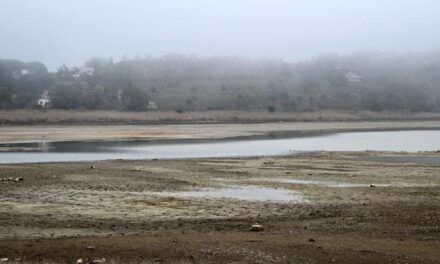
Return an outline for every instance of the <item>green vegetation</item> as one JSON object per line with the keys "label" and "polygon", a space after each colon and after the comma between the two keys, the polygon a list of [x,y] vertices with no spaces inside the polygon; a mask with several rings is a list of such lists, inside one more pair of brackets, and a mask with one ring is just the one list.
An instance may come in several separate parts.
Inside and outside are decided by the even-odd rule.
{"label": "green vegetation", "polygon": [[234,57],[198,58],[179,55],[170,55],[159,58],[128,59],[115,63],[112,59],[94,58],[90,60],[81,68],[70,69],[62,65],[56,73],[49,73],[43,64],[36,62],[27,63],[11,60],[0,60],[0,108],[5,109],[32,108],[45,91],[49,92],[52,108],[61,109],[89,109],[135,111],[156,110],[175,111],[238,110],[251,111],[256,110],[272,112],[334,110],[371,111],[439,112],[440,108],[440,52],[433,53],[397,55],[378,53],[358,53],[345,56],[332,55],[322,56],[306,62],[290,63],[279,61],[256,60]]}
{"label": "green vegetation", "polygon": [[34,62],[25,63],[14,60],[0,60],[0,108],[4,109],[13,108],[28,108],[32,107],[36,104],[37,100],[45,90],[52,86],[55,82],[53,74],[50,74],[42,63]]}

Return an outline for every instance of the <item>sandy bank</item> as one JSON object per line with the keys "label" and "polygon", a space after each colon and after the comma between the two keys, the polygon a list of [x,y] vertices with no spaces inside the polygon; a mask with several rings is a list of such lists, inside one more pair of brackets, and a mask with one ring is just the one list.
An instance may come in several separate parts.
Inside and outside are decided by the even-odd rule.
{"label": "sandy bank", "polygon": [[285,131],[305,133],[312,132],[330,132],[384,130],[423,129],[440,129],[440,121],[415,121],[409,122],[398,121],[394,122],[300,122],[278,123],[244,124],[196,124],[174,125],[121,125],[99,126],[22,126],[0,127],[0,143],[25,142],[52,141],[81,141],[85,140],[152,139],[213,139],[239,137],[261,135],[272,131],[281,132]]}

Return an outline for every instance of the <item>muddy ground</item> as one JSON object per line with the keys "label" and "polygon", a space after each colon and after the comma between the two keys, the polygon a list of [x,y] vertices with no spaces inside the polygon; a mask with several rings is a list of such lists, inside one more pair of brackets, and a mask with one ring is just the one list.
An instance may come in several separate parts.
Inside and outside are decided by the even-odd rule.
{"label": "muddy ground", "polygon": [[300,134],[360,131],[403,130],[409,130],[440,129],[440,121],[397,121],[393,122],[296,122],[274,123],[246,124],[193,124],[171,125],[121,125],[67,126],[4,126],[0,127],[0,143],[8,143],[70,141],[105,140],[127,140],[142,139],[149,140],[190,139],[215,139],[244,137],[264,135],[271,132],[284,133],[295,133]]}
{"label": "muddy ground", "polygon": [[417,121],[425,120],[430,121],[440,120],[440,113],[413,113],[406,111],[383,111],[379,112],[361,111],[328,110],[308,112],[279,112],[257,111],[198,111],[184,112],[166,111],[128,112],[97,110],[70,110],[48,109],[42,110],[18,109],[16,110],[0,110],[0,126],[11,125],[18,125],[22,126],[29,125],[73,125],[77,126],[86,125],[119,125],[136,124],[141,125],[164,124],[218,124],[283,122],[325,122],[348,121]]}
{"label": "muddy ground", "polygon": [[[346,153],[338,152],[325,152],[297,156],[221,159],[122,161],[4,165],[0,167],[0,258],[30,262],[73,263],[82,258],[85,262],[105,258],[107,263],[440,263],[440,164],[423,162],[424,157],[430,160],[440,158],[440,153],[420,153],[416,154],[373,152]],[[211,197],[210,194],[234,195],[237,190],[245,191],[243,199]],[[255,223],[261,224],[265,230],[254,232],[249,229]],[[199,193],[204,192],[204,197],[190,197]],[[405,157],[405,162],[394,161],[400,157]]]}

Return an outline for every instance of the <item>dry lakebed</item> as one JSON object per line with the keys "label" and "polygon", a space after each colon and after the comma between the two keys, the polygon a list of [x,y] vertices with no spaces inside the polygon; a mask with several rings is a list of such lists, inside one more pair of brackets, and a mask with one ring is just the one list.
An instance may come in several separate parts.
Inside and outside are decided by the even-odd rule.
{"label": "dry lakebed", "polygon": [[[433,150],[416,152],[363,151],[320,151],[296,153],[281,156],[217,157],[208,158],[116,160],[0,164],[0,261],[6,263],[440,263],[440,152]],[[5,128],[0,133],[3,143],[36,140],[45,128],[34,128],[28,131],[21,128]],[[215,130],[219,125],[195,134],[211,137],[222,133],[235,136],[254,132],[265,125],[258,125],[245,129],[237,125],[224,132]],[[60,128],[60,133],[53,136],[53,141],[64,140],[66,136],[79,138],[96,137],[96,131],[88,135],[65,131]],[[357,124],[326,124],[321,127],[353,129]],[[295,124],[280,124],[281,129],[292,129]],[[420,123],[410,128],[428,128]],[[304,124],[319,130],[318,124]],[[170,133],[183,134],[168,127]],[[436,128],[438,123],[429,123],[430,128]],[[369,125],[365,123],[360,125],[364,130]],[[162,135],[158,127],[155,135]],[[196,126],[187,129],[198,131]]]}

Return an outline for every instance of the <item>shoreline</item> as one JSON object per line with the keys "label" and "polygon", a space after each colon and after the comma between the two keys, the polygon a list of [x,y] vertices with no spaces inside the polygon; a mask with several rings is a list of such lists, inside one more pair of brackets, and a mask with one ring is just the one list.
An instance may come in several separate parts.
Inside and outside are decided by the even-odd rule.
{"label": "shoreline", "polygon": [[263,137],[272,134],[276,136],[298,136],[325,133],[331,133],[379,131],[416,130],[440,130],[440,121],[419,121],[405,122],[401,121],[383,122],[374,122],[294,122],[272,123],[244,124],[196,124],[174,125],[119,125],[111,126],[107,125],[83,126],[16,126],[0,127],[0,144],[51,142],[80,141],[104,141],[127,140],[151,140],[164,142],[176,140],[182,141],[189,140],[236,140]]}
{"label": "shoreline", "polygon": [[[438,173],[440,152],[409,153],[377,151],[348,152],[324,151],[282,156],[136,160],[125,160],[0,164],[0,258],[20,259],[20,263],[74,263],[80,258],[88,262],[105,258],[108,263],[227,263],[243,261],[247,263],[364,263],[438,263],[440,240],[438,229],[440,204],[440,180]],[[26,140],[51,142],[70,141],[153,140],[158,142],[232,140],[265,137],[270,133],[280,136],[308,136],[312,134],[363,131],[440,130],[440,121],[389,122],[306,122],[237,124],[78,126],[44,126],[0,127],[0,141],[9,144]],[[260,224],[264,229],[257,232],[250,231],[253,224]]]}
{"label": "shoreline", "polygon": [[380,122],[405,121],[440,121],[440,113],[414,113],[383,111],[385,112],[355,111],[327,110],[311,112],[277,112],[271,113],[263,111],[207,111],[178,113],[171,111],[127,112],[96,110],[60,110],[52,109],[44,111],[40,110],[24,109],[18,110],[0,110],[0,127],[5,126],[54,126],[58,125],[67,126],[114,125],[163,125],[168,124],[172,125],[187,124],[252,124],[286,122],[371,122],[375,121]]}

